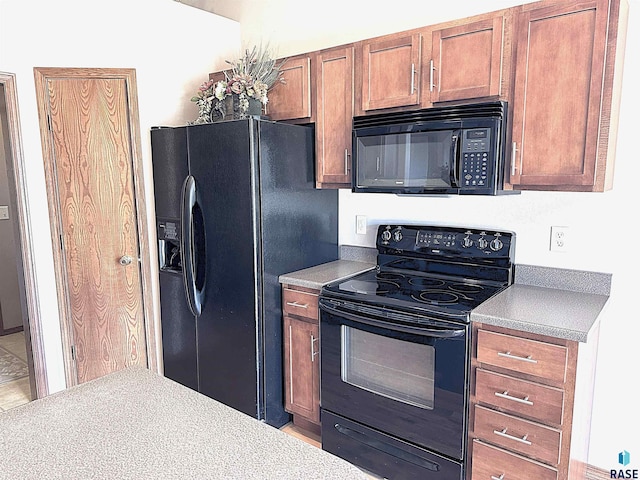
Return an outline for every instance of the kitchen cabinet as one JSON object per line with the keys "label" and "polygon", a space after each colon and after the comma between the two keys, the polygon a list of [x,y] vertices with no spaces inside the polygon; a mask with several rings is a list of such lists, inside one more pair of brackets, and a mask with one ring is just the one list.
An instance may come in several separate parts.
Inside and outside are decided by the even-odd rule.
{"label": "kitchen cabinet", "polygon": [[504,96],[507,92],[502,87],[503,70],[507,74],[510,64],[509,55],[502,55],[506,52],[510,53],[509,45],[504,42],[506,31],[506,18],[503,13],[480,20],[475,17],[469,21],[458,21],[456,25],[445,28],[438,28],[431,30],[431,59],[423,65],[423,107],[439,102],[471,99],[492,96]]}
{"label": "kitchen cabinet", "polygon": [[512,107],[513,116],[511,165],[509,183],[515,189],[561,190],[570,191],[603,191],[611,188],[616,139],[617,113],[619,102],[621,67],[624,49],[627,9],[626,2],[618,0],[594,0],[583,2],[536,3],[523,7],[517,17],[515,38],[516,46],[514,89]]}
{"label": "kitchen cabinet", "polygon": [[585,478],[590,426],[590,414],[593,395],[593,384],[598,335],[598,327],[591,333],[587,342],[583,343],[476,323],[473,328],[473,349],[469,446],[471,462],[467,478],[474,480],[492,478],[565,480],[571,478]]}
{"label": "kitchen cabinet", "polygon": [[402,32],[398,34],[388,35],[358,43],[358,71],[361,76],[360,81],[360,94],[361,100],[358,113],[362,113],[374,110],[396,107],[419,106],[420,102],[421,58],[421,33]]}
{"label": "kitchen cabinet", "polygon": [[280,73],[285,83],[277,83],[269,90],[266,114],[273,120],[282,120],[311,121],[313,116],[311,89],[311,54],[305,54],[284,59]]}
{"label": "kitchen cabinet", "polygon": [[293,424],[320,435],[320,361],[318,291],[301,287],[284,285],[282,292],[283,311],[284,347],[285,410],[293,415]]}
{"label": "kitchen cabinet", "polygon": [[319,52],[316,58],[315,66],[316,90],[316,125],[315,129],[316,141],[316,183],[318,188],[351,188],[352,131],[354,92],[354,47],[350,45]]}

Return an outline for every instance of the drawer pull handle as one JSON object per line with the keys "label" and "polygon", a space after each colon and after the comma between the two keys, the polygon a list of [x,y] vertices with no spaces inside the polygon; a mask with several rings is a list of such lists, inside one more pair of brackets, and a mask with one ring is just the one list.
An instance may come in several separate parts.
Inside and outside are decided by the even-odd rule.
{"label": "drawer pull handle", "polygon": [[491,480],[504,480],[505,475],[504,473],[502,474],[498,477],[497,477],[493,475],[491,476]]}
{"label": "drawer pull handle", "polygon": [[290,306],[307,309],[308,308],[308,304],[303,304],[299,303],[296,301],[292,302],[289,302],[285,303],[289,306]]}
{"label": "drawer pull handle", "polygon": [[509,351],[505,352],[507,353],[501,352],[497,352],[498,357],[499,356],[504,357],[516,360],[524,361],[530,363],[537,364],[538,362],[537,360],[533,359],[531,355],[525,357],[514,355]]}
{"label": "drawer pull handle", "polygon": [[504,430],[494,430],[493,433],[499,436],[512,440],[528,445],[532,445],[532,443],[528,440],[527,439],[528,435],[524,435],[523,437],[518,437],[505,433],[507,432],[507,428],[502,429]]}
{"label": "drawer pull handle", "polygon": [[521,403],[531,406],[533,406],[533,402],[529,400],[529,396],[527,396],[523,399],[509,395],[508,391],[503,391],[505,392],[495,392],[495,396],[505,399],[510,400]]}

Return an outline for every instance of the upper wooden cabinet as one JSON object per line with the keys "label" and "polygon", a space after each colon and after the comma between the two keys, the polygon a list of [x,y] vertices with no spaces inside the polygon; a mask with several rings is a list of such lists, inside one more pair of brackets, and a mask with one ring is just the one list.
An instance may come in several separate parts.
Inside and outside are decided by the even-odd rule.
{"label": "upper wooden cabinet", "polygon": [[505,17],[500,15],[495,17],[431,31],[431,60],[426,59],[423,70],[423,105],[428,106],[432,103],[503,95],[501,87],[503,60],[503,45]]}
{"label": "upper wooden cabinet", "polygon": [[359,43],[361,69],[361,110],[365,112],[373,110],[395,107],[420,105],[421,53],[421,37],[419,33],[409,34],[405,33],[386,36]]}
{"label": "upper wooden cabinet", "polygon": [[516,189],[602,191],[611,188],[617,112],[619,101],[619,78],[624,48],[616,48],[624,41],[625,25],[620,19],[626,19],[626,10],[621,13],[619,0],[595,0],[583,2],[542,3],[524,7],[517,20],[516,33],[517,50],[513,101],[511,105],[513,114],[511,160],[509,182]]}
{"label": "upper wooden cabinet", "polygon": [[316,89],[316,183],[319,188],[337,188],[341,187],[350,188],[351,184],[352,123],[353,117],[354,87],[354,64],[353,46],[347,46],[319,52],[316,58],[315,67]]}
{"label": "upper wooden cabinet", "polygon": [[277,83],[269,90],[266,111],[267,115],[273,120],[311,120],[312,116],[311,77],[311,56],[306,54],[285,59],[281,71],[285,83]]}

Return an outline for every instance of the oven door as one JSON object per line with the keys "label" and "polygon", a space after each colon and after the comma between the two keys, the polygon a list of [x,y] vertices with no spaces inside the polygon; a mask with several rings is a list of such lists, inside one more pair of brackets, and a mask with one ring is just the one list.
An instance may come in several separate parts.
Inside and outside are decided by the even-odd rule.
{"label": "oven door", "polygon": [[468,410],[469,325],[453,323],[381,307],[374,307],[347,301],[321,297],[321,408],[384,433],[412,443],[459,461],[463,460],[466,441],[466,422]]}

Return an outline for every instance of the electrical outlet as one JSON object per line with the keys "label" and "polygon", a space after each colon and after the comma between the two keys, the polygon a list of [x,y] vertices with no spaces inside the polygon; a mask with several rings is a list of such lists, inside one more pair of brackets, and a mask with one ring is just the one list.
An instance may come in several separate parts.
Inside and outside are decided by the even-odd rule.
{"label": "electrical outlet", "polygon": [[367,217],[364,215],[356,215],[356,233],[359,234],[364,235],[366,234],[367,226]]}
{"label": "electrical outlet", "polygon": [[5,219],[9,219],[9,207],[7,206],[0,206],[0,220]]}
{"label": "electrical outlet", "polygon": [[569,227],[565,226],[551,226],[550,247],[550,251],[559,252],[567,252],[569,244]]}

